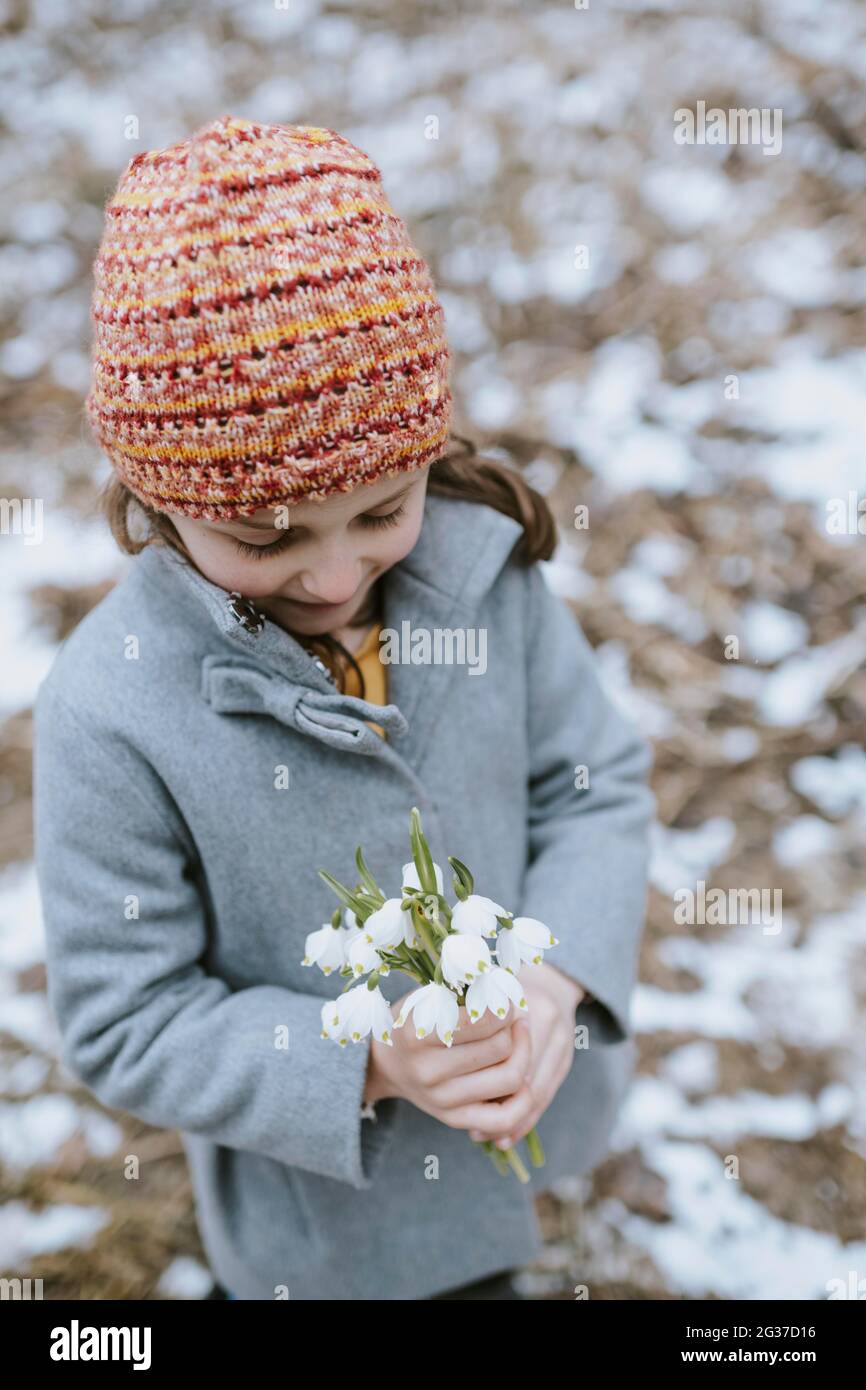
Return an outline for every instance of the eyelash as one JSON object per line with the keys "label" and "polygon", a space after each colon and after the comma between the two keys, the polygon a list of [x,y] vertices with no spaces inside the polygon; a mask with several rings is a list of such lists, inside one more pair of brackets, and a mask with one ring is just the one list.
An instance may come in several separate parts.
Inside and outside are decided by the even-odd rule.
{"label": "eyelash", "polygon": [[[291,530],[274,542],[259,547],[233,537],[236,549],[242,554],[261,559],[264,555],[277,553],[290,546]],[[397,524],[405,510],[405,504],[401,503],[399,507],[391,513],[380,516],[361,516],[359,519],[365,527],[376,529],[383,528]]]}

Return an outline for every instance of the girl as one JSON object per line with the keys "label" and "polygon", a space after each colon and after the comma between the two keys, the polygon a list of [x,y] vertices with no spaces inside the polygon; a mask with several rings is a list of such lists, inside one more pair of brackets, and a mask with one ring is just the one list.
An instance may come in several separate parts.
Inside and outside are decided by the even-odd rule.
{"label": "girl", "polygon": [[[545,502],[513,472],[451,448],[447,341],[430,274],[386,198],[376,165],[345,138],[322,128],[264,125],[225,116],[174,147],[133,157],[110,201],[95,270],[93,376],[87,412],[114,469],[103,498],[115,538],[135,558],[121,581],[64,642],[36,700],[35,852],[47,935],[49,995],[61,1029],[64,1060],[102,1102],[183,1134],[203,1241],[218,1282],[236,1298],[371,1299],[514,1296],[507,1275],[542,1252],[533,1194],[560,1176],[585,1172],[602,1157],[634,1059],[628,1012],[642,922],[646,878],[647,748],[601,693],[590,650],[567,607],[548,590],[538,562],[552,554],[556,531]],[[344,983],[302,962],[307,934],[329,920],[337,903],[316,868],[353,883],[358,843],[387,894],[398,895],[414,805],[438,865],[455,853],[473,869],[477,891],[548,925],[559,941],[552,960],[521,969],[529,1015],[462,1023],[451,1048],[402,1028],[391,1047],[369,1038],[344,1049],[321,1037],[321,1007]],[[514,1143],[539,1123],[547,1160],[527,1185],[499,1177],[472,1137]],[[429,660],[423,641],[440,632],[467,638],[455,661]],[[408,980],[394,971],[380,985],[396,1016]],[[382,661],[379,636],[399,639],[397,660]]]}

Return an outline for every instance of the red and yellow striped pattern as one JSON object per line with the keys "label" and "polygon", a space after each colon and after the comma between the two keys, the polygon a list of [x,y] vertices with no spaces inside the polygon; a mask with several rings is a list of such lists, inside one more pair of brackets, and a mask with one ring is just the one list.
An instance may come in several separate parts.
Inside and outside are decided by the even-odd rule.
{"label": "red and yellow striped pattern", "polygon": [[280,504],[319,499],[423,466],[446,451],[452,406],[444,316],[427,266],[386,198],[379,171],[367,155],[333,130],[291,125],[268,125],[224,115],[174,146],[134,156],[105,208],[105,227],[94,267],[92,377],[85,407],[95,436],[120,478],[140,500],[160,511],[225,521]]}

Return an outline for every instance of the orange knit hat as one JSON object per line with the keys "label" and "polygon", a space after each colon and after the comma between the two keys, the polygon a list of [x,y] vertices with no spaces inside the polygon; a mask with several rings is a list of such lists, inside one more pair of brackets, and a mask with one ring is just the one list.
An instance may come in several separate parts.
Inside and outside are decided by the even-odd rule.
{"label": "orange knit hat", "polygon": [[94,267],[92,379],[85,406],[94,434],[119,477],[139,499],[159,511],[223,521],[280,504],[315,499],[424,466],[446,452],[451,410],[444,317],[428,268],[384,194],[380,172],[367,155],[335,131],[314,127],[262,124],[225,115],[180,143],[132,157],[105,209],[105,227]]}

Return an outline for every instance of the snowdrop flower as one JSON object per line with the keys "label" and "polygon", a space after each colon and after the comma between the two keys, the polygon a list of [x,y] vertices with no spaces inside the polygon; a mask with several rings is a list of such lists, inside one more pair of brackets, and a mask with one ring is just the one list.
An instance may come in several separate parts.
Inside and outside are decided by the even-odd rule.
{"label": "snowdrop flower", "polygon": [[[401,883],[405,886],[421,890],[421,886],[414,860],[402,866],[402,874]],[[437,890],[441,895],[444,891],[443,886],[443,874],[440,866],[434,863],[433,865]]]}
{"label": "snowdrop flower", "polygon": [[367,984],[348,991],[342,998],[344,1007],[340,1012],[342,1017],[347,1018],[350,1036],[353,1042],[357,1042],[371,1032],[376,1040],[392,1045],[393,1020],[389,1005],[377,985],[371,990]]}
{"label": "snowdrop flower", "polygon": [[411,947],[419,944],[410,911],[402,911],[402,898],[392,898],[386,900],[382,907],[373,912],[367,919],[362,930],[368,939],[379,949],[389,950],[404,942]]}
{"label": "snowdrop flower", "polygon": [[375,969],[384,975],[389,974],[390,968],[381,958],[376,946],[369,934],[361,929],[349,946],[345,956],[354,976],[358,977]]}
{"label": "snowdrop flower", "polygon": [[543,959],[543,951],[557,945],[558,941],[544,924],[535,919],[527,917],[514,918],[511,927],[501,930],[496,943],[496,956],[500,965],[516,974],[523,963],[539,964]]}
{"label": "snowdrop flower", "polygon": [[395,1029],[404,1025],[410,1012],[414,1009],[416,1038],[421,1039],[429,1034],[434,1028],[440,1039],[448,1047],[452,1046],[453,1034],[457,1025],[459,1006],[456,996],[446,985],[431,983],[413,992],[405,1002],[394,1024]]}
{"label": "snowdrop flower", "polygon": [[352,910],[348,908],[344,908],[343,913],[343,919],[346,926],[347,934],[347,946],[351,944],[363,930]]}
{"label": "snowdrop flower", "polygon": [[328,921],[318,930],[307,935],[305,943],[305,953],[301,962],[305,967],[317,964],[325,975],[342,969],[346,960],[346,949],[349,944],[349,933],[342,927],[335,927]]}
{"label": "snowdrop flower", "polygon": [[487,1009],[502,1019],[507,1014],[510,1000],[522,1011],[528,1012],[528,1004],[523,993],[523,988],[517,977],[499,966],[494,967],[472,982],[466,992],[465,1005],[471,1024],[479,1020]]}
{"label": "snowdrop flower", "polygon": [[350,1041],[357,1043],[371,1032],[375,1039],[388,1045],[393,1045],[392,1032],[394,1026],[389,1004],[382,995],[377,984],[372,990],[366,983],[353,988],[334,1001],[326,1001],[321,1010],[322,1034],[344,1046]]}
{"label": "snowdrop flower", "polygon": [[452,910],[452,926],[458,933],[475,934],[482,936],[494,936],[499,929],[497,916],[511,917],[511,913],[490,898],[472,893],[464,900],[458,901]]}
{"label": "snowdrop flower", "polygon": [[321,1007],[321,1021],[322,1027],[321,1034],[322,1038],[329,1038],[336,1041],[340,1040],[344,1026],[340,1016],[338,1000],[326,1000]]}
{"label": "snowdrop flower", "polygon": [[450,985],[460,986],[473,980],[476,976],[490,969],[491,959],[487,943],[478,935],[472,934],[450,933],[443,941],[441,951],[441,972]]}

